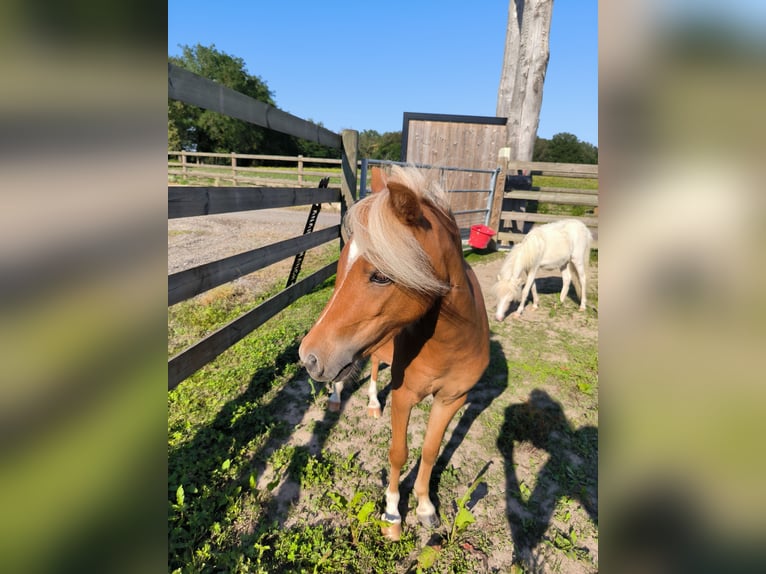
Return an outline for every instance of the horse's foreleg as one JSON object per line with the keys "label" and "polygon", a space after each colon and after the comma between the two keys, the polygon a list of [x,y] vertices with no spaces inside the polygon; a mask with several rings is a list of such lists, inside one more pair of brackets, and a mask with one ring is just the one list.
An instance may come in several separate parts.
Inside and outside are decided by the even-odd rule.
{"label": "horse's foreleg", "polygon": [[341,403],[341,394],[343,390],[343,381],[337,382],[331,382],[332,391],[328,400],[328,409],[333,412],[339,412]]}
{"label": "horse's foreleg", "polygon": [[435,508],[430,499],[429,492],[429,484],[433,468],[441,446],[447,426],[455,414],[466,401],[466,395],[448,403],[444,402],[435,397],[432,405],[423,445],[419,470],[414,486],[418,502],[416,513],[421,524],[428,527],[435,527],[439,525],[439,520]]}
{"label": "horse's foreleg", "polygon": [[528,273],[527,277],[521,296],[521,300],[517,309],[514,313],[517,317],[521,315],[531,288],[534,284],[536,271],[535,268]]}
{"label": "horse's foreleg", "polygon": [[412,407],[415,402],[409,394],[402,386],[392,391],[391,408],[391,421],[392,435],[389,453],[390,470],[388,487],[385,492],[386,506],[382,519],[387,525],[382,527],[382,532],[384,536],[392,540],[399,540],[401,533],[401,517],[398,508],[400,498],[399,491],[399,484],[401,469],[406,462],[408,453],[407,440],[407,428]]}
{"label": "horse's foreleg", "polygon": [[539,305],[539,298],[535,282],[533,282],[531,288],[531,292],[533,300],[533,304],[532,306],[533,310],[534,310],[538,309]]}
{"label": "horse's foreleg", "polygon": [[368,390],[369,401],[368,404],[368,415],[377,418],[381,416],[381,406],[377,394],[377,379],[380,362],[376,357],[373,357],[371,363],[371,369],[370,380]]}

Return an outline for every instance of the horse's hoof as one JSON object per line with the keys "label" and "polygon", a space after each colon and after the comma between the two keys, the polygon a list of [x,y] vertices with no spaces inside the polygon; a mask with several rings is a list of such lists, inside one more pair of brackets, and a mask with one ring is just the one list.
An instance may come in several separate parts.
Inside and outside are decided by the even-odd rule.
{"label": "horse's hoof", "polygon": [[429,528],[436,528],[440,526],[440,521],[436,513],[432,514],[418,515],[418,519],[422,526]]}
{"label": "horse's hoof", "polygon": [[379,418],[381,415],[381,408],[379,407],[368,407],[367,412],[368,416],[370,416],[374,418]]}
{"label": "horse's hoof", "polygon": [[332,412],[340,412],[340,409],[341,403],[339,402],[328,401],[328,410]]}
{"label": "horse's hoof", "polygon": [[399,541],[401,537],[401,522],[390,523],[384,521],[384,523],[381,527],[381,532],[384,537],[389,540],[394,541]]}

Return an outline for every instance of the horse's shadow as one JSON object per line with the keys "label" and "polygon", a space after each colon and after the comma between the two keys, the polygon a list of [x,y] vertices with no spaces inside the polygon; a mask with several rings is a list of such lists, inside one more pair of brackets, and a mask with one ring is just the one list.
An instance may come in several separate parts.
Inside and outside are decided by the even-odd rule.
{"label": "horse's shadow", "polygon": [[[597,525],[598,503],[597,484],[598,462],[598,427],[586,426],[575,430],[565,418],[562,407],[544,391],[535,388],[526,402],[514,404],[506,408],[504,422],[497,440],[497,445],[505,460],[506,490],[506,511],[516,553],[513,561],[529,565],[534,562],[533,551],[542,540],[557,502],[562,497],[567,496],[580,502],[592,521]],[[550,457],[538,474],[535,486],[525,503],[520,480],[516,472],[519,461],[514,458],[515,445],[527,441],[536,447],[548,451]]]}
{"label": "horse's shadow", "polygon": [[[536,277],[534,282],[537,291],[539,295],[549,295],[554,294],[558,296],[561,292],[563,285],[563,278],[559,275],[550,275],[552,276]],[[580,291],[574,286],[574,278],[565,299],[567,299],[579,305],[580,303]],[[520,301],[512,301],[506,313],[506,317],[514,313],[520,305]],[[531,306],[533,299],[531,292],[527,296],[526,306]],[[554,307],[560,304],[557,297],[554,302]]]}

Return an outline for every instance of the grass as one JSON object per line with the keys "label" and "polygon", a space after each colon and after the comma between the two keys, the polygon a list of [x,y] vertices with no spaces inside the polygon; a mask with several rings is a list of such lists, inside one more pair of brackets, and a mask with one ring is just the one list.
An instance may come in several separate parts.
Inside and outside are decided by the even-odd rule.
{"label": "grass", "polygon": [[[261,282],[262,286],[257,293],[235,283],[228,283],[212,289],[193,298],[181,302],[168,309],[168,355],[172,356],[217,329],[281,291],[284,287],[285,276],[278,274],[270,279],[266,278]],[[338,258],[338,247],[336,243],[307,251],[299,280],[330,263]]]}
{"label": "grass", "polygon": [[[590,178],[570,178],[550,176],[534,176],[532,184],[536,187],[557,187],[590,190],[598,190],[598,179]],[[538,202],[537,212],[541,214],[561,215],[578,217],[587,215],[593,213],[593,207],[582,205],[567,205],[565,204]]]}
{"label": "grass", "polygon": [[[541,293],[540,320],[492,323],[491,365],[452,425],[432,481],[432,499],[441,503],[442,526],[431,532],[415,527],[413,481],[427,408],[413,409],[409,461],[403,474],[402,501],[410,500],[401,542],[387,543],[381,539],[379,524],[383,496],[380,471],[386,472],[390,432],[387,416],[376,422],[365,417],[363,391],[344,398],[345,410],[340,416],[326,411],[327,389],[310,383],[298,364],[297,347],[331,294],[333,281],[327,281],[168,393],[168,520],[169,572],[474,572],[489,564],[508,572],[514,559],[516,571],[533,571],[534,560],[551,570],[567,571],[575,562],[581,571],[598,571],[593,552],[598,536],[597,525],[584,509],[595,498],[597,446],[591,429],[597,424],[598,362],[595,328],[590,336],[574,337],[572,327],[594,326],[596,313],[578,314],[571,300],[548,318],[558,294]],[[195,301],[174,306],[169,313],[169,332],[176,344],[214,328],[258,301],[228,286]],[[481,265],[502,255],[469,254],[471,265]],[[505,497],[507,492],[525,510],[521,519]],[[390,381],[390,369],[381,370],[380,390]],[[532,399],[546,393],[539,405]]]}

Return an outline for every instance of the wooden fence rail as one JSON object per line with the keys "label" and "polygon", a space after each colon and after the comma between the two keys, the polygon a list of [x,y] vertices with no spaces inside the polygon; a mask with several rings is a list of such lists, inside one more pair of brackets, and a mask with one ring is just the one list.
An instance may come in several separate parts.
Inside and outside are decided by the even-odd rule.
{"label": "wooden fence rail", "polygon": [[172,305],[223,284],[239,278],[277,262],[328,242],[340,236],[340,224],[312,233],[295,237],[249,251],[172,274],[168,279],[168,305]]}
{"label": "wooden fence rail", "polygon": [[[280,132],[332,147],[341,149],[342,160],[331,160],[340,167],[340,188],[268,187],[168,187],[168,219],[333,202],[341,202],[341,215],[356,199],[356,174],[358,133],[350,130],[337,134],[170,64],[168,68],[168,98],[192,104]],[[337,266],[337,260],[304,278],[175,355],[168,362],[168,390],[172,389],[185,379],[300,297],[308,293],[334,274]],[[340,238],[340,225],[296,237],[170,275],[168,282],[168,306],[279,261]],[[186,156],[210,155],[186,152],[180,156],[187,168]],[[235,172],[240,169],[233,158],[232,165]],[[215,154],[215,157],[232,157],[232,154]],[[253,160],[259,156],[242,156]],[[284,156],[284,160],[291,161],[291,156]]]}
{"label": "wooden fence rail", "polygon": [[[573,187],[547,186],[536,186],[531,190],[513,190],[504,192],[500,210],[500,221],[507,226],[512,221],[519,222],[548,223],[566,218],[579,220],[589,227],[594,235],[593,248],[598,249],[598,209],[599,193],[598,189],[585,189],[575,181]],[[582,179],[598,179],[598,165],[571,164],[540,162],[523,162],[513,161],[508,163],[506,171],[514,174],[520,171],[532,176],[534,185],[534,176],[549,176]],[[558,214],[513,211],[509,208],[512,202],[508,200],[524,200],[563,206],[585,206],[591,213],[580,215]],[[500,231],[495,238],[502,243],[516,243],[524,239],[525,234],[508,231]]]}
{"label": "wooden fence rail", "polygon": [[310,122],[277,109],[270,105],[240,93],[232,89],[169,63],[168,68],[168,98],[177,100],[285,134],[294,136],[336,149],[343,149],[342,136]]}
{"label": "wooden fence rail", "polygon": [[265,188],[231,187],[222,188],[208,187],[168,187],[168,218],[186,217],[217,214],[240,211],[280,208],[318,203],[340,201],[340,191],[335,188],[314,189],[302,188]]}
{"label": "wooden fence rail", "polygon": [[281,291],[255,308],[245,313],[170,359],[168,363],[168,390],[172,389],[185,379],[282,310],[302,296],[308,293],[336,272],[337,261],[335,261],[288,288]]}
{"label": "wooden fence rail", "polygon": [[[315,187],[316,179],[329,176],[334,183],[340,183],[342,159],[324,158],[317,158],[299,155],[293,156],[253,154],[200,152],[182,151],[168,151],[168,156],[178,158],[178,160],[168,160],[168,175],[186,178],[200,178],[213,179],[215,187],[222,181],[230,181],[235,185],[242,183],[252,183],[270,185],[304,185]],[[294,163],[296,167],[242,166],[240,160]],[[311,169],[311,165],[328,167],[334,169],[336,173]],[[204,160],[219,160],[228,159],[228,165],[221,163],[212,163]],[[275,178],[275,175],[293,176],[285,179]],[[188,160],[197,159],[193,163]]]}

